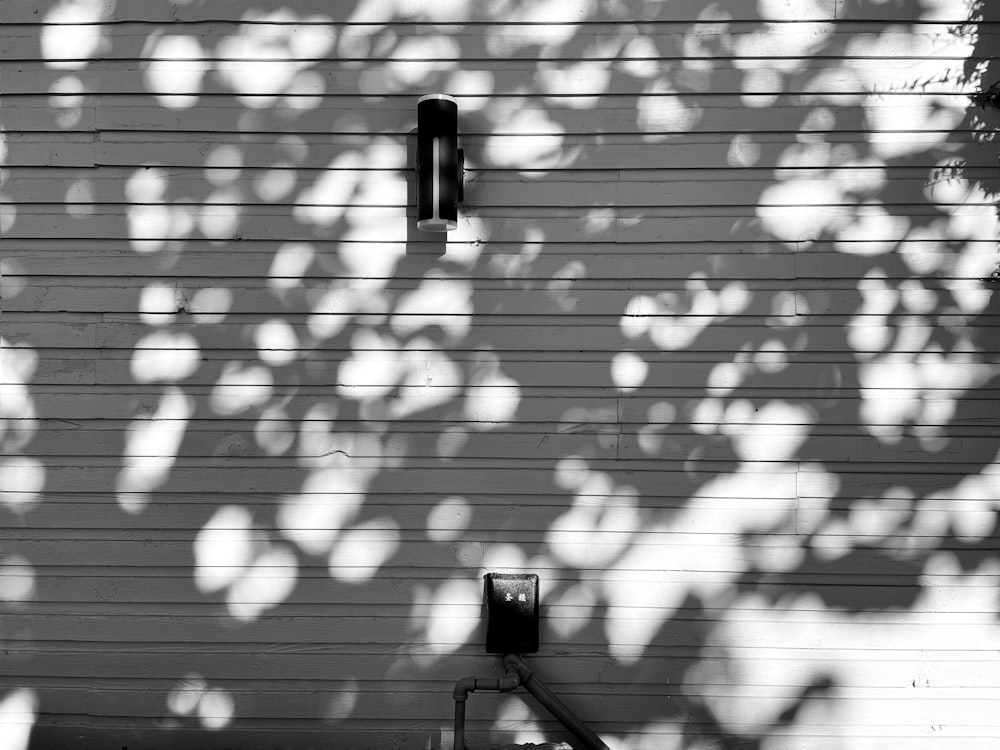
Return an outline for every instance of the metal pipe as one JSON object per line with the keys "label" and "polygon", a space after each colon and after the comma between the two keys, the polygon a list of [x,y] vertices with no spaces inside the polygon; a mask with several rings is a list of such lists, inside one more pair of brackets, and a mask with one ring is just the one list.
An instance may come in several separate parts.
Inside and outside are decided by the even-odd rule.
{"label": "metal pipe", "polygon": [[503,657],[503,666],[508,673],[515,672],[524,688],[529,692],[581,742],[580,750],[609,750],[608,746],[554,694],[540,681],[536,678],[525,662],[517,654],[508,654]]}
{"label": "metal pipe", "polygon": [[453,693],[455,704],[454,735],[454,750],[466,750],[464,729],[465,725],[465,711],[468,695],[476,691],[508,692],[517,688],[520,683],[520,678],[515,671],[508,669],[506,676],[499,678],[479,678],[471,676],[460,679],[456,684]]}
{"label": "metal pipe", "polygon": [[465,720],[465,711],[466,703],[465,699],[460,700],[456,699],[455,706],[454,733],[454,750],[466,750],[464,730]]}

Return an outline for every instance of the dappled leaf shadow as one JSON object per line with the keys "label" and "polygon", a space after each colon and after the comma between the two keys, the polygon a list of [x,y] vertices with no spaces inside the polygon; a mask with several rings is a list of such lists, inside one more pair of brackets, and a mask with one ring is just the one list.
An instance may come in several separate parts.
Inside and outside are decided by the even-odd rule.
{"label": "dappled leaf shadow", "polygon": [[[914,653],[942,646],[937,634],[916,632],[948,600],[976,649],[996,617],[996,601],[964,582],[996,566],[996,300],[979,281],[995,264],[997,186],[990,114],[967,99],[974,86],[994,80],[993,11],[980,4],[945,28],[919,2],[840,2],[835,24],[817,2],[794,17],[772,3],[729,11],[712,4],[580,3],[579,13],[546,4],[373,4],[257,3],[237,20],[205,1],[148,8],[121,0],[114,16],[102,3],[46,3],[18,20],[3,64],[31,116],[10,115],[3,184],[10,255],[4,285],[19,364],[6,384],[3,497],[10,519],[3,567],[9,700],[42,746],[59,746],[71,732],[94,744],[287,746],[380,739],[399,748],[446,744],[452,680],[498,667],[481,649],[480,576],[487,570],[534,570],[544,579],[543,649],[532,662],[617,747],[788,747],[791,738],[872,725],[866,690],[888,692],[907,667],[883,681],[846,652],[890,649],[897,630]],[[444,242],[413,232],[412,135],[416,94],[440,90],[457,95],[470,176],[461,227]],[[527,729],[566,739],[547,717],[484,698],[469,724],[473,742],[528,741]],[[86,28],[70,51],[62,26]],[[75,659],[71,672],[52,666],[64,649]],[[46,688],[58,672],[73,684]]]}

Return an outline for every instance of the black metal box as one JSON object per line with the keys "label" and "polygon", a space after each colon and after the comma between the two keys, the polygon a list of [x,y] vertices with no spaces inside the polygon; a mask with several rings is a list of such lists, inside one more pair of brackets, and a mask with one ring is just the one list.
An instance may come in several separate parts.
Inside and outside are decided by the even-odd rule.
{"label": "black metal box", "polygon": [[487,626],[486,651],[491,653],[510,654],[536,653],[539,646],[539,604],[538,600],[539,578],[533,574],[510,574],[490,573],[485,576],[485,596],[487,612]]}

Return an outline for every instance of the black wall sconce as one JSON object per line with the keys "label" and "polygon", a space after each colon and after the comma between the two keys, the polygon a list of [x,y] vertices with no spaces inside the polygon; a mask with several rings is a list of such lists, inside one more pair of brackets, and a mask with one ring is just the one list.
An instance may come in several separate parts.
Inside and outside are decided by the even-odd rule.
{"label": "black wall sconce", "polygon": [[418,215],[417,228],[430,232],[446,232],[457,228],[458,205],[464,198],[464,154],[457,144],[458,116],[457,102],[453,98],[443,94],[434,94],[421,97],[418,101],[417,156],[416,162]]}

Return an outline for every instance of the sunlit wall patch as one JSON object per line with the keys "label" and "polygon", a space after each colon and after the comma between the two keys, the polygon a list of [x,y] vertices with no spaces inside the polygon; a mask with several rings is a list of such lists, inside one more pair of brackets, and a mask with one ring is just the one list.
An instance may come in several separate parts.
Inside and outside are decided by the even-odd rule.
{"label": "sunlit wall patch", "polygon": [[458,204],[464,199],[463,174],[464,153],[457,147],[458,114],[457,101],[453,98],[443,94],[430,94],[418,99],[417,174],[418,229],[431,232],[446,232],[457,228]]}

